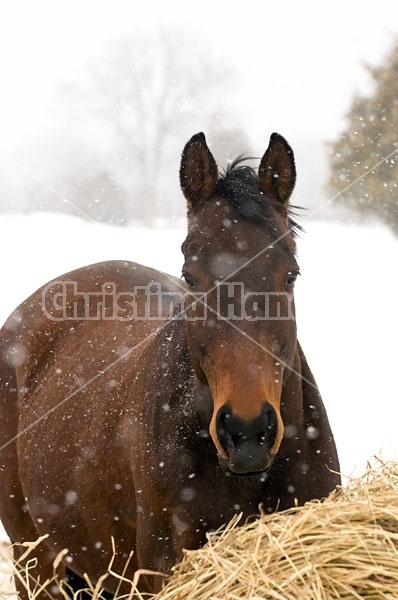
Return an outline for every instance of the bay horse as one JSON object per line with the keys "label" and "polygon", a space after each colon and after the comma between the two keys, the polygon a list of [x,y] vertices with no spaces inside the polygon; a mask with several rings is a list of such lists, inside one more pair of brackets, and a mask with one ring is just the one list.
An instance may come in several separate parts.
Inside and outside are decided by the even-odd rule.
{"label": "bay horse", "polygon": [[[293,151],[282,136],[274,133],[256,171],[238,158],[221,175],[203,135],[194,135],[182,151],[180,184],[188,205],[188,232],[182,248],[185,259],[182,280],[131,262],[115,261],[99,263],[73,271],[46,285],[21,304],[4,324],[0,337],[0,516],[22,568],[29,558],[31,580],[43,582],[54,573],[53,560],[64,547],[68,549],[57,569],[61,579],[68,570],[75,581],[87,574],[94,583],[106,572],[114,550],[113,571],[131,579],[138,568],[168,574],[185,549],[195,549],[206,541],[206,532],[217,529],[239,512],[245,519],[262,511],[269,513],[325,497],[340,483],[338,455],[324,405],[296,334],[293,289],[299,270],[295,255],[295,226],[288,203],[297,179]],[[159,591],[163,578],[150,574],[140,578],[141,591]],[[26,560],[21,558],[25,548],[18,544],[48,535]],[[115,593],[120,580],[110,573],[103,584],[106,591]],[[27,598],[22,585],[16,582],[21,598]],[[130,588],[124,583],[120,592],[128,593]]]}

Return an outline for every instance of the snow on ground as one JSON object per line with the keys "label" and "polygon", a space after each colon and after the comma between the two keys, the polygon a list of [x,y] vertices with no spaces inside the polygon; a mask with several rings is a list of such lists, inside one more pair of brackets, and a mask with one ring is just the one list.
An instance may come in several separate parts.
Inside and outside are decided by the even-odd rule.
{"label": "snow on ground", "polygon": [[114,227],[86,221],[76,217],[46,213],[35,213],[31,215],[0,215],[0,250],[3,257],[2,274],[0,285],[1,298],[0,309],[0,322],[2,323],[17,305],[47,281],[73,269],[104,260],[132,260],[180,276],[182,264],[180,246],[185,237],[184,223],[173,229],[166,228],[148,229],[141,227]]}
{"label": "snow on ground", "polygon": [[340,457],[342,473],[347,476],[364,472],[367,460],[376,455],[389,459],[398,459],[398,394],[395,377],[397,367],[398,323],[396,304],[398,289],[395,262],[398,257],[398,240],[383,226],[362,226],[336,225],[308,221],[305,225],[306,232],[298,242],[298,256],[303,278],[297,283],[296,300],[299,337],[324,399],[335,436]]}
{"label": "snow on ground", "polygon": [[[398,320],[395,307],[398,288],[395,263],[398,253],[398,241],[382,226],[351,226],[308,221],[304,224],[306,231],[298,241],[298,254],[302,275],[296,286],[297,319],[300,339],[325,401],[338,447],[343,475],[360,474],[374,455],[398,459],[397,425],[398,396],[394,378],[397,365]],[[43,284],[69,270],[101,260],[116,259],[133,260],[177,275],[181,273],[182,259],[180,246],[185,236],[185,227],[147,229],[140,227],[119,228],[86,222],[77,218],[44,213],[26,216],[0,215],[0,251],[2,256],[0,286],[0,323],[24,299]]]}

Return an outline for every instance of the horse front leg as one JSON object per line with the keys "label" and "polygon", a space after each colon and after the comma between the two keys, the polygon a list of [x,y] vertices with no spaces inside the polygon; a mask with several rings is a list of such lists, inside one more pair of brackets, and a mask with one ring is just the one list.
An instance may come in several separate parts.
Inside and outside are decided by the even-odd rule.
{"label": "horse front leg", "polygon": [[147,522],[145,522],[137,526],[137,544],[136,551],[139,568],[134,577],[138,582],[137,587],[141,593],[158,593],[169,575],[175,562],[175,557],[171,540],[166,529],[156,529]]}

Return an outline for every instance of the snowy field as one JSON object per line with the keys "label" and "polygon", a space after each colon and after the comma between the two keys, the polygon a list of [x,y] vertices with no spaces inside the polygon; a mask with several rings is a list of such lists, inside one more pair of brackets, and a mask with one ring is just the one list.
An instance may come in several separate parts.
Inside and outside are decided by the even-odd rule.
{"label": "snowy field", "polygon": [[[398,423],[398,396],[394,375],[397,368],[398,321],[396,308],[398,289],[395,261],[398,256],[398,241],[382,226],[352,226],[307,220],[305,232],[298,241],[298,256],[302,274],[296,286],[297,317],[300,340],[318,383],[328,411],[340,455],[342,473],[347,476],[361,473],[374,455],[389,459],[398,457],[397,427]],[[180,246],[185,236],[185,227],[146,229],[139,227],[119,228],[91,223],[72,217],[44,213],[27,216],[0,216],[0,248],[2,258],[0,288],[0,318],[1,324],[18,304],[44,283],[69,270],[101,260],[116,259],[134,260],[179,276],[182,264]]]}

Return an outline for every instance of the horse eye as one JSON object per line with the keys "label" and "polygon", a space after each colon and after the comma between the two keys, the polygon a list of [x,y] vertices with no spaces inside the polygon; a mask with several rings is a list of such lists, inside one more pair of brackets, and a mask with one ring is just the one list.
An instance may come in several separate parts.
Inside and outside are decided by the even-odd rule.
{"label": "horse eye", "polygon": [[190,290],[195,290],[196,288],[196,284],[193,278],[190,274],[184,273],[182,275],[187,285]]}
{"label": "horse eye", "polygon": [[299,272],[289,272],[285,283],[286,287],[293,287],[299,274]]}

